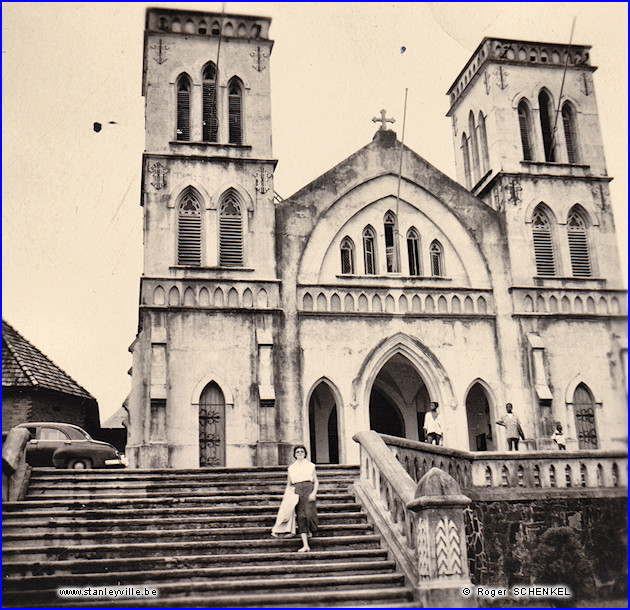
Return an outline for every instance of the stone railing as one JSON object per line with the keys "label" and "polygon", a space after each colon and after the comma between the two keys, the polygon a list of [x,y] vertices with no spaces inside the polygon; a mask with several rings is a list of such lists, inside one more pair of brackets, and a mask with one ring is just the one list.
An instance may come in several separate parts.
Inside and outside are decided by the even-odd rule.
{"label": "stone railing", "polygon": [[471,501],[463,495],[456,481],[445,472],[437,468],[430,469],[417,484],[412,480],[378,434],[372,430],[357,433],[353,439],[360,444],[360,480],[355,485],[355,490],[376,529],[384,539],[406,577],[407,584],[412,587],[421,606],[432,607],[460,607],[472,605],[472,600],[461,595],[462,588],[470,585],[464,524],[464,509]]}
{"label": "stone railing", "polygon": [[512,292],[515,313],[519,315],[549,315],[558,314],[607,316],[612,315],[625,315],[626,307],[626,291],[571,289],[539,288],[514,288]]}
{"label": "stone railing", "polygon": [[226,309],[278,309],[280,303],[279,282],[273,281],[256,281],[225,279],[159,279],[143,278],[141,285],[141,304],[156,307],[180,307]]}
{"label": "stone railing", "polygon": [[14,501],[23,499],[25,494],[27,485],[30,478],[31,467],[26,463],[25,448],[30,438],[30,432],[25,428],[12,428],[3,442],[2,451],[2,501]]}
{"label": "stone railing", "polygon": [[487,290],[464,290],[440,288],[431,288],[421,289],[414,287],[391,288],[331,286],[298,286],[298,311],[303,312],[325,312],[338,313],[351,312],[405,314],[410,315],[419,314],[472,316],[493,315],[493,299],[492,292]]}
{"label": "stone railing", "polygon": [[380,435],[387,446],[413,480],[418,482],[430,468],[437,467],[447,472],[465,489],[480,488],[545,488],[549,489],[586,488],[590,489],[627,488],[627,452],[620,451],[589,450],[572,452],[564,451],[509,452],[471,452],[446,448],[386,435]]}

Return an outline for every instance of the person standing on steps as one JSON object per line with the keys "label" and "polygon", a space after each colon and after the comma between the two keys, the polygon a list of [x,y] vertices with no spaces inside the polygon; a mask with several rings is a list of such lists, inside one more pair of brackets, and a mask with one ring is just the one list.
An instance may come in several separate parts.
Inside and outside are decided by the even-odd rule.
{"label": "person standing on steps", "polygon": [[518,417],[512,413],[513,407],[511,403],[506,403],[506,414],[500,419],[496,421],[496,424],[506,427],[506,433],[508,444],[508,451],[514,450],[518,452],[519,441],[519,437],[524,440],[524,434]]}
{"label": "person standing on steps", "polygon": [[435,401],[430,403],[430,411],[426,414],[424,422],[424,430],[426,442],[431,444],[442,445],[443,433],[441,422],[441,417],[437,412],[439,404]]}
{"label": "person standing on steps", "polygon": [[297,526],[303,545],[298,552],[310,552],[309,539],[318,529],[318,522],[315,502],[319,484],[314,464],[306,459],[308,450],[302,445],[298,445],[293,449],[293,454],[296,460],[288,469],[288,476],[287,489],[293,486],[299,498],[296,508]]}

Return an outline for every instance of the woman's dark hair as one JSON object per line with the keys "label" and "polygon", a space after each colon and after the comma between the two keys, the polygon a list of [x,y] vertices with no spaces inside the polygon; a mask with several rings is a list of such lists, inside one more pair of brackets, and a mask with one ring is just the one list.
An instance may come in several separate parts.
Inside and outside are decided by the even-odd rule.
{"label": "woman's dark hair", "polygon": [[296,445],[293,450],[293,456],[296,457],[296,451],[299,449],[303,449],[305,453],[305,457],[309,456],[308,455],[308,452],[305,446],[303,445]]}

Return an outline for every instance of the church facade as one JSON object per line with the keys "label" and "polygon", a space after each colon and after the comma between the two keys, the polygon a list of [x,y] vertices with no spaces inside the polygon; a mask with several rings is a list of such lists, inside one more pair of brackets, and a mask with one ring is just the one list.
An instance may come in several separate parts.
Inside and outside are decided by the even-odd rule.
{"label": "church facade", "polygon": [[274,197],[269,68],[272,45],[269,18],[161,9],[147,9],[143,79],[146,114],[146,145],[143,159],[144,267],[140,288],[139,331],[131,347],[133,359],[127,451],[132,467],[262,466],[288,462],[292,445],[306,443],[315,462],[358,463],[358,447],[351,436],[366,429],[423,441],[423,421],[431,401],[439,402],[446,447],[484,451],[506,450],[504,430],[496,424],[510,401],[524,426],[526,449],[551,449],[555,423],[563,424],[568,450],[626,447],[626,293],[623,287],[610,197],[588,47],[485,38],[448,91],[459,182],[452,180],[400,142],[384,120],[371,142],[286,200]]}

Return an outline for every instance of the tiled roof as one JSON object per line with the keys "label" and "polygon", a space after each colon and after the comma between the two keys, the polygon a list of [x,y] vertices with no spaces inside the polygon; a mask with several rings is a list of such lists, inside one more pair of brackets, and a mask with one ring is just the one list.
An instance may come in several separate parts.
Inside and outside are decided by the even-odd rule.
{"label": "tiled roof", "polygon": [[41,352],[25,339],[3,320],[2,325],[2,387],[27,387],[48,389],[83,398],[95,400],[90,394]]}

